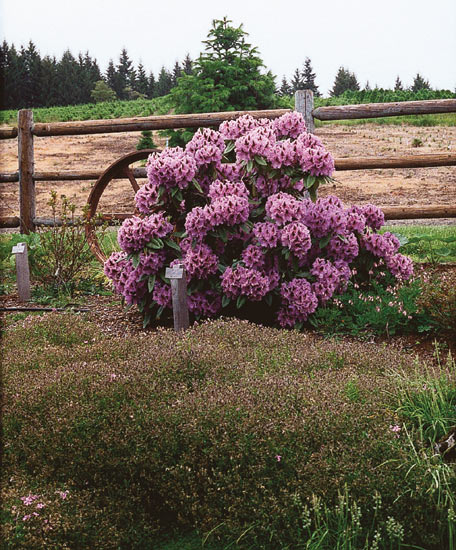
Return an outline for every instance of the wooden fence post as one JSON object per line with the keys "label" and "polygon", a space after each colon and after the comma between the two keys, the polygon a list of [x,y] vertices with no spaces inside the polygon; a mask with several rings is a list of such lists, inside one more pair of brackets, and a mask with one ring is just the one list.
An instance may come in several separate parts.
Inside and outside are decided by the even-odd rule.
{"label": "wooden fence post", "polygon": [[171,284],[174,325],[175,332],[187,329],[189,326],[189,316],[187,300],[187,286],[185,270],[182,264],[178,264],[171,268],[167,268],[165,274],[166,278],[170,279]]}
{"label": "wooden fence post", "polygon": [[304,90],[297,90],[295,94],[295,110],[301,113],[304,117],[308,132],[313,133],[315,129],[314,119],[312,113],[314,106],[313,91],[308,89]]}
{"label": "wooden fence post", "polygon": [[15,256],[16,265],[17,285],[19,300],[22,302],[30,300],[30,275],[28,259],[27,245],[25,242],[21,242],[13,247],[12,252]]}
{"label": "wooden fence post", "polygon": [[35,230],[35,225],[34,221],[36,213],[35,186],[34,177],[34,156],[33,127],[33,111],[24,109],[18,112],[18,149],[19,171],[19,190],[20,196],[19,200],[20,212],[20,229],[21,233],[27,234]]}

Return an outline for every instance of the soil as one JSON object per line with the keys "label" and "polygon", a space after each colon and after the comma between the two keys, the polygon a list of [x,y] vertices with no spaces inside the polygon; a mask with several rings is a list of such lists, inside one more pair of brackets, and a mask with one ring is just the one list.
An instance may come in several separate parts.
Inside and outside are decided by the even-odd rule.
{"label": "soil", "polygon": [[[372,202],[380,206],[395,205],[443,205],[456,204],[456,171],[454,167],[369,170],[335,172],[335,184],[321,189],[320,195],[336,194],[347,204]],[[317,129],[316,133],[335,157],[374,156],[387,156],[436,153],[456,150],[456,127],[433,127],[393,126],[369,124],[354,126],[329,125]],[[60,136],[35,139],[35,171],[76,170],[104,170],[116,159],[134,150],[138,141],[138,132],[81,136]],[[46,216],[51,213],[47,203],[52,189],[71,198],[79,208],[86,203],[93,181],[72,181],[68,182],[37,182],[37,216]],[[109,185],[102,197],[99,208],[101,212],[133,212],[133,193],[129,181],[116,180]],[[18,216],[18,183],[1,184],[0,216]],[[1,140],[0,145],[0,172],[17,172],[17,140]],[[160,147],[164,146],[164,139],[154,135],[154,140]],[[413,140],[420,140],[420,147],[412,147]]]}

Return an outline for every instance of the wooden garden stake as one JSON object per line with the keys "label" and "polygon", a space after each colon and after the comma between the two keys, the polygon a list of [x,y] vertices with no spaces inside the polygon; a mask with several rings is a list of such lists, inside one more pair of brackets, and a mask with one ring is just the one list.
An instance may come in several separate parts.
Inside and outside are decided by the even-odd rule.
{"label": "wooden garden stake", "polygon": [[182,264],[176,264],[178,265],[166,269],[165,277],[169,279],[171,283],[174,326],[175,331],[179,331],[187,329],[189,326],[189,315],[187,301],[187,285],[185,271]]}
{"label": "wooden garden stake", "polygon": [[30,300],[30,275],[28,259],[27,245],[24,241],[15,245],[12,249],[12,253],[15,254],[17,281],[17,286],[19,298],[19,301],[24,302]]}

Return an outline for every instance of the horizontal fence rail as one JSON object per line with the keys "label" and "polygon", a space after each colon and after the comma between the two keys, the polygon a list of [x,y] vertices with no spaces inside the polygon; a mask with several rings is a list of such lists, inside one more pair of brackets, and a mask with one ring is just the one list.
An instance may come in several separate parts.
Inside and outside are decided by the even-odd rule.
{"label": "horizontal fence rail", "polygon": [[[433,154],[385,157],[364,157],[336,158],[334,159],[336,171],[349,171],[371,169],[414,168],[427,167],[456,166],[456,153],[444,153],[442,154]],[[33,177],[34,181],[74,181],[97,180],[103,172],[99,170],[92,170],[90,171],[61,171],[35,172]],[[15,173],[0,173],[0,183],[13,182],[19,182],[19,175],[16,171]],[[145,168],[135,168],[131,170],[135,178],[144,178],[147,176]],[[126,176],[119,176],[118,178],[114,177],[113,179],[122,179]]]}
{"label": "horizontal fence rail", "polygon": [[[0,183],[19,183],[20,207],[20,216],[0,218],[0,227],[20,227],[22,233],[34,232],[35,227],[53,223],[52,219],[36,217],[35,208],[35,181],[96,181],[103,172],[99,170],[65,171],[34,171],[33,137],[39,136],[79,135],[184,128],[211,127],[245,114],[249,114],[257,118],[275,119],[292,110],[290,109],[276,109],[256,111],[237,111],[141,117],[116,119],[45,123],[34,123],[32,110],[23,110],[18,112],[18,127],[0,127],[0,139],[18,138],[19,171],[11,173],[0,173]],[[314,130],[314,118],[323,121],[456,112],[456,99],[414,101],[404,102],[332,106],[313,108],[313,94],[309,89],[295,93],[295,109],[303,114],[309,132]],[[335,159],[335,171],[452,166],[456,166],[456,153],[449,152],[438,154],[412,155],[387,157],[356,157]],[[384,207],[385,217],[389,219],[408,219],[448,217],[456,217],[456,206],[423,206],[412,207]],[[114,214],[104,214],[104,221],[124,220],[129,214]],[[131,173],[134,178],[146,178],[146,168],[132,168]]]}
{"label": "horizontal fence rail", "polygon": [[410,115],[436,114],[456,112],[456,99],[446,99],[444,100],[430,100],[399,102],[346,105],[318,107],[312,111],[313,117],[321,121],[345,120],[350,119],[361,119]]}

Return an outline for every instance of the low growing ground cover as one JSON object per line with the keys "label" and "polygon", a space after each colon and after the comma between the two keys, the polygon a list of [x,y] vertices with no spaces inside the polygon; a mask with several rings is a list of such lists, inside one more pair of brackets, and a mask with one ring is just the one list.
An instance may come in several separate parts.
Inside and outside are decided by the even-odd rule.
{"label": "low growing ground cover", "polygon": [[434,454],[433,445],[456,421],[455,364],[450,357],[428,365],[390,346],[319,339],[309,334],[265,328],[237,320],[220,320],[197,325],[180,337],[165,328],[123,337],[109,337],[86,315],[52,313],[7,323],[4,330],[3,487],[3,548],[166,548],[156,541],[174,529],[197,532],[208,548],[406,548],[411,544],[427,550],[455,547],[453,498],[456,485],[454,466]]}

